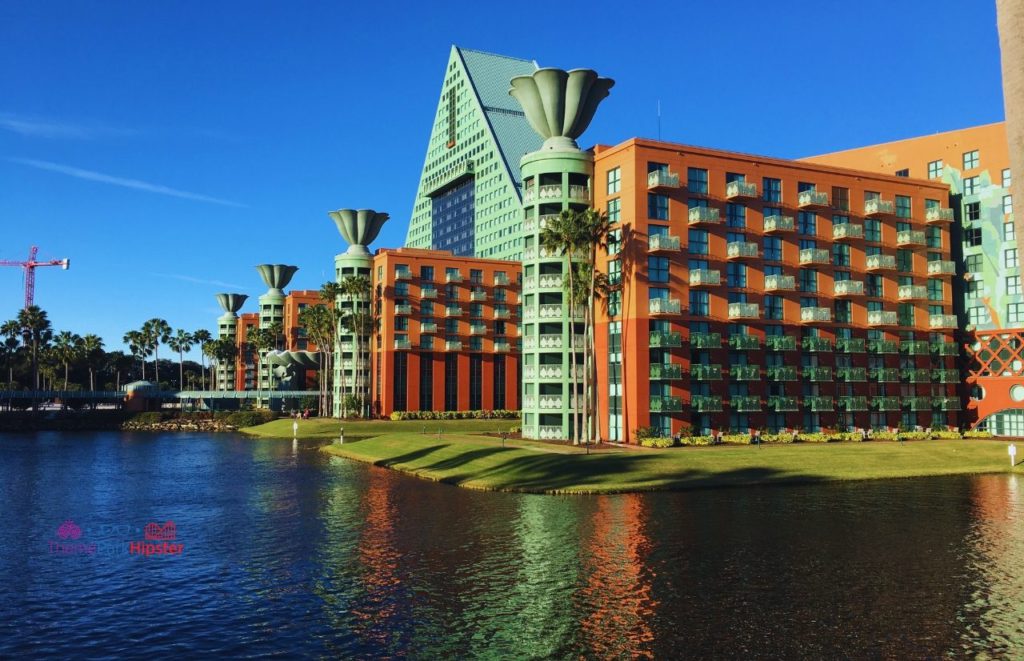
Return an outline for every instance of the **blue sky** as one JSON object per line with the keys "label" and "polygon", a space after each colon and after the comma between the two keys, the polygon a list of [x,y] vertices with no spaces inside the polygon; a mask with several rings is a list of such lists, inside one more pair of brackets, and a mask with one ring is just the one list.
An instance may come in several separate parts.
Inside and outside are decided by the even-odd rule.
{"label": "blue sky", "polygon": [[[541,66],[590,67],[618,82],[580,144],[614,143],[636,136],[657,137],[656,104],[662,108],[661,135],[666,140],[785,157],[797,157],[1001,120],[1003,116],[994,1],[718,2],[562,3],[558,12],[516,3],[164,2],[46,2],[0,3],[0,259],[20,259],[37,243],[41,257],[71,257],[72,270],[39,269],[36,302],[48,311],[57,329],[99,333],[116,349],[124,332],[157,315],[176,327],[214,329],[217,291],[239,291],[255,297],[265,290],[253,266],[265,262],[298,264],[293,288],[316,288],[331,276],[334,255],[346,247],[325,212],[346,206],[386,210],[393,217],[374,246],[402,245],[451,44],[536,60]],[[0,319],[13,317],[22,304],[22,275],[18,269],[0,268]]]}

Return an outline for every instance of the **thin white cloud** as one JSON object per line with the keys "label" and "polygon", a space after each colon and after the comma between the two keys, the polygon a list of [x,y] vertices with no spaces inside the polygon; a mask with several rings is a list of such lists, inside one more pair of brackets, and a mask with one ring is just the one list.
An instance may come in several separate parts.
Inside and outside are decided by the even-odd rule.
{"label": "thin white cloud", "polygon": [[80,124],[56,120],[21,116],[9,113],[0,113],[0,129],[19,134],[23,136],[56,139],[74,139],[87,140],[105,137],[121,137],[137,135],[138,131],[131,129],[118,128],[97,124]]}
{"label": "thin white cloud", "polygon": [[81,179],[185,199],[239,208],[247,208],[244,204],[209,196],[180,190],[139,180],[117,177],[97,172],[43,160],[14,158],[8,158],[11,162],[47,171],[54,172]]}
{"label": "thin white cloud", "polygon": [[214,279],[208,279],[200,278],[183,274],[161,273],[152,273],[156,276],[174,279],[195,284],[208,285],[230,289],[236,292],[245,292],[247,288],[243,286]]}

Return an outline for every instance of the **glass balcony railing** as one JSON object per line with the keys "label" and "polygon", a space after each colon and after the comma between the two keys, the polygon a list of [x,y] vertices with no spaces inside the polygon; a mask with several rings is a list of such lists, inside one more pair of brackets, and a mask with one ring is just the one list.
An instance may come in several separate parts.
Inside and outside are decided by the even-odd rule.
{"label": "glass balcony railing", "polygon": [[679,299],[663,298],[655,298],[649,300],[649,313],[653,315],[678,315],[681,311],[681,305]]}
{"label": "glass balcony railing", "polygon": [[864,213],[867,216],[892,215],[895,213],[895,206],[893,201],[889,200],[883,200],[879,198],[869,200],[865,200]]}
{"label": "glass balcony railing", "polygon": [[457,272],[447,272],[445,276],[445,282],[450,284],[455,283],[459,283],[463,282],[463,278],[461,274]]}
{"label": "glass balcony railing", "polygon": [[734,411],[741,412],[756,412],[761,411],[761,402],[760,397],[747,395],[735,395],[730,398],[730,406]]}
{"label": "glass balcony railing", "polygon": [[903,368],[901,371],[901,378],[910,383],[929,383],[931,379],[931,371],[926,368]]}
{"label": "glass balcony railing", "polygon": [[823,366],[817,366],[815,367],[804,367],[802,371],[803,378],[810,381],[815,382],[832,381],[832,371],[831,367]]}
{"label": "glass balcony railing", "polygon": [[879,411],[898,411],[900,407],[899,404],[899,398],[895,396],[877,396],[872,399],[871,404]]}
{"label": "glass balcony railing", "polygon": [[797,381],[797,367],[793,365],[777,365],[766,367],[765,372],[767,378],[772,381]]}
{"label": "glass balcony railing", "polygon": [[951,276],[955,275],[956,270],[955,263],[950,260],[935,260],[927,263],[927,275],[930,277],[938,277]]}
{"label": "glass balcony railing", "polygon": [[438,294],[437,289],[431,286],[429,287],[425,286],[421,288],[420,295],[421,299],[436,299]]}
{"label": "glass balcony railing", "polygon": [[396,304],[395,309],[396,315],[408,315],[412,314],[412,306],[409,304]]}
{"label": "glass balcony railing", "polygon": [[500,286],[502,287],[510,285],[510,280],[506,273],[495,273],[493,278],[493,282],[494,286]]}
{"label": "glass balcony railing", "polygon": [[769,409],[777,412],[796,411],[799,409],[797,397],[791,396],[769,396],[767,402]]}
{"label": "glass balcony railing", "polygon": [[680,188],[680,179],[678,173],[674,173],[664,169],[659,169],[648,173],[648,189],[665,188]]}
{"label": "glass balcony railing", "polygon": [[736,381],[758,381],[760,378],[760,368],[756,365],[733,365],[729,367],[731,380]]}
{"label": "glass balcony railing", "polygon": [[430,322],[426,322],[420,324],[420,334],[433,334],[437,332],[437,328],[436,323]]}
{"label": "glass balcony railing", "polygon": [[833,226],[833,240],[838,241],[844,241],[858,239],[862,239],[864,235],[863,230],[863,226],[849,223],[844,223]]}
{"label": "glass balcony railing", "polygon": [[795,290],[795,277],[791,275],[771,274],[765,276],[765,282],[764,289],[769,292],[774,291],[791,291]]}
{"label": "glass balcony railing", "polygon": [[734,334],[729,336],[728,340],[730,348],[738,350],[758,350],[760,347],[760,341],[758,337],[754,335],[742,334]]}
{"label": "glass balcony railing", "polygon": [[901,247],[926,246],[925,232],[918,230],[903,230],[897,232],[897,246]]}
{"label": "glass balcony railing", "polygon": [[709,224],[721,224],[719,209],[708,207],[694,207],[689,209],[688,214],[688,222],[690,225]]}
{"label": "glass balcony railing", "polygon": [[802,265],[810,265],[814,264],[827,265],[830,261],[830,254],[828,250],[823,248],[805,248],[800,250],[799,255],[799,263]]}
{"label": "glass balcony railing", "polygon": [[756,184],[743,181],[732,181],[727,184],[726,189],[726,195],[727,199],[747,198],[752,199],[757,198],[757,188]]}
{"label": "glass balcony railing", "polygon": [[833,399],[831,396],[804,396],[804,406],[814,412],[822,412],[834,410]]}
{"label": "glass balcony railing", "polygon": [[721,348],[722,342],[720,333],[715,332],[713,333],[691,333],[689,338],[692,349],[717,349]]}
{"label": "glass balcony railing", "polygon": [[792,351],[796,350],[797,344],[796,338],[792,336],[777,335],[773,336],[767,336],[765,340],[766,348],[773,351]]}
{"label": "glass balcony railing", "polygon": [[721,365],[717,364],[691,364],[690,371],[691,380],[701,381],[714,380],[721,380],[722,376]]}
{"label": "glass balcony railing", "polygon": [[470,301],[475,302],[483,302],[487,300],[487,295],[486,291],[478,290],[470,292]]}
{"label": "glass balcony railing", "polygon": [[959,356],[959,349],[957,344],[952,342],[943,342],[932,342],[930,345],[930,351],[940,356]]}
{"label": "glass balcony railing", "polygon": [[903,405],[911,411],[930,411],[932,408],[932,398],[923,396],[912,396],[910,397],[904,397],[902,401]]}
{"label": "glass balcony railing", "polygon": [[397,350],[407,350],[411,349],[411,345],[409,339],[396,339],[394,342],[394,348]]}
{"label": "glass balcony railing", "polygon": [[866,259],[866,271],[873,271],[896,270],[896,259],[895,255],[876,254],[874,255],[868,255]]}
{"label": "glass balcony railing", "polygon": [[680,237],[664,234],[661,235],[655,234],[648,237],[648,251],[653,253],[658,252],[676,252],[680,250]]}
{"label": "glass balcony railing", "polygon": [[901,301],[908,301],[927,300],[928,294],[926,286],[920,285],[900,285],[897,290],[898,294],[898,299]]}
{"label": "glass balcony railing", "polygon": [[677,364],[652,363],[650,366],[650,378],[656,380],[674,380],[682,378],[682,369],[681,365]]}
{"label": "glass balcony railing", "polygon": [[682,401],[679,397],[660,395],[651,395],[650,400],[650,412],[676,412],[682,410]]}
{"label": "glass balcony railing", "polygon": [[935,330],[951,330],[957,328],[957,319],[956,315],[948,314],[933,314],[929,316],[929,328]]}
{"label": "glass balcony railing", "polygon": [[804,337],[801,344],[803,351],[810,352],[832,352],[832,344],[830,340],[826,338],[816,337]]}
{"label": "glass balcony railing", "polygon": [[758,244],[751,242],[729,242],[727,245],[727,259],[736,259],[757,258],[759,253]]}
{"label": "glass balcony railing", "polygon": [[691,287],[716,286],[720,284],[721,278],[720,271],[707,269],[695,269],[690,271],[689,276],[689,284]]}
{"label": "glass balcony railing", "polygon": [[729,303],[727,311],[729,320],[746,319],[758,319],[760,316],[759,305],[752,303]]}
{"label": "glass balcony railing", "polygon": [[470,327],[470,335],[475,336],[481,336],[485,335],[487,331],[487,326],[480,324],[472,324]]}
{"label": "glass balcony railing", "polygon": [[868,401],[866,396],[840,396],[837,401],[839,408],[849,412],[860,411],[868,411]]}
{"label": "glass balcony railing", "polygon": [[951,223],[954,219],[954,209],[946,208],[933,207],[926,210],[925,219],[926,223]]}
{"label": "glass balcony railing", "polygon": [[395,270],[395,280],[412,280],[412,274],[411,270],[407,268],[397,267]]}
{"label": "glass balcony railing", "polygon": [[880,354],[894,354],[898,353],[899,342],[892,340],[868,340],[867,345],[868,352]]}
{"label": "glass balcony railing", "polygon": [[849,383],[854,382],[863,382],[867,381],[867,369],[864,367],[836,367],[836,378],[841,381]]}
{"label": "glass balcony railing", "polygon": [[961,403],[958,397],[941,396],[939,397],[935,397],[933,401],[933,405],[943,411],[961,411]]}
{"label": "glass balcony railing", "polygon": [[863,338],[837,338],[835,344],[836,351],[843,353],[864,353],[866,348],[866,340]]}
{"label": "glass balcony railing", "polygon": [[649,346],[652,348],[673,348],[682,346],[682,336],[680,332],[657,331],[651,331],[649,335]]}
{"label": "glass balcony railing", "polygon": [[932,369],[932,381],[942,384],[954,384],[960,382],[960,374],[958,370],[954,369]]}
{"label": "glass balcony railing", "polygon": [[897,325],[898,319],[897,311],[890,311],[872,310],[868,312],[868,326],[892,326]]}
{"label": "glass balcony railing", "polygon": [[769,233],[792,232],[795,228],[795,222],[793,216],[772,215],[764,217],[763,226],[764,233]]}
{"label": "glass balcony railing", "polygon": [[511,348],[509,343],[505,341],[494,341],[494,351],[498,353],[505,353],[510,352]]}
{"label": "glass balcony railing", "polygon": [[823,307],[802,307],[800,319],[802,323],[826,323],[831,321],[831,309]]}
{"label": "glass balcony railing", "polygon": [[722,412],[722,398],[719,396],[694,395],[691,400],[691,407],[694,411],[702,413],[718,412]]}
{"label": "glass balcony railing", "polygon": [[914,355],[928,355],[930,351],[930,345],[928,341],[922,340],[905,340],[900,343],[899,347],[900,353],[913,356]]}
{"label": "glass balcony railing", "polygon": [[458,317],[462,315],[463,311],[460,307],[456,306],[447,306],[445,309],[445,317]]}
{"label": "glass balcony railing", "polygon": [[864,294],[864,282],[852,280],[842,280],[834,282],[834,294],[836,297],[847,296],[860,296]]}
{"label": "glass balcony railing", "polygon": [[801,208],[824,207],[829,206],[829,198],[826,192],[814,190],[807,190],[798,193],[798,206]]}
{"label": "glass balcony railing", "polygon": [[900,373],[898,368],[892,368],[884,367],[882,368],[871,368],[870,375],[874,381],[882,383],[895,383],[900,381]]}

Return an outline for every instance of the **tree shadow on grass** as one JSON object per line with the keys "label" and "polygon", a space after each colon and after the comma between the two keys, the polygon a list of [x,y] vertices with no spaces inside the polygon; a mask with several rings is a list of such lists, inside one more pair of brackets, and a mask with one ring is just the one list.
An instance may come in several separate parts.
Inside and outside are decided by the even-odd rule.
{"label": "tree shadow on grass", "polygon": [[407,453],[393,457],[379,460],[374,462],[375,465],[389,467],[415,461],[450,446],[446,445],[434,445],[432,446],[422,447]]}
{"label": "tree shadow on grass", "polygon": [[451,457],[436,462],[436,463],[423,467],[424,470],[437,471],[446,471],[469,463],[478,459],[482,459],[501,452],[512,451],[507,449],[499,447],[487,447],[465,452],[461,452]]}

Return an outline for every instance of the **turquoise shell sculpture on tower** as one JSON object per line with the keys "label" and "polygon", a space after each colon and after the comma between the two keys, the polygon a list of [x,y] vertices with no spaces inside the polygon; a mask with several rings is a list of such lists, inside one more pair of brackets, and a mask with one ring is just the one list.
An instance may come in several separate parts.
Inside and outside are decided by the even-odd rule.
{"label": "turquoise shell sculpture on tower", "polygon": [[[224,313],[218,320],[218,337],[230,339],[234,343],[237,337],[238,312],[248,298],[246,294],[230,293],[217,293],[216,298]],[[226,361],[222,363],[219,361],[216,369],[217,381],[213,388],[224,391],[235,389],[235,361]]]}

